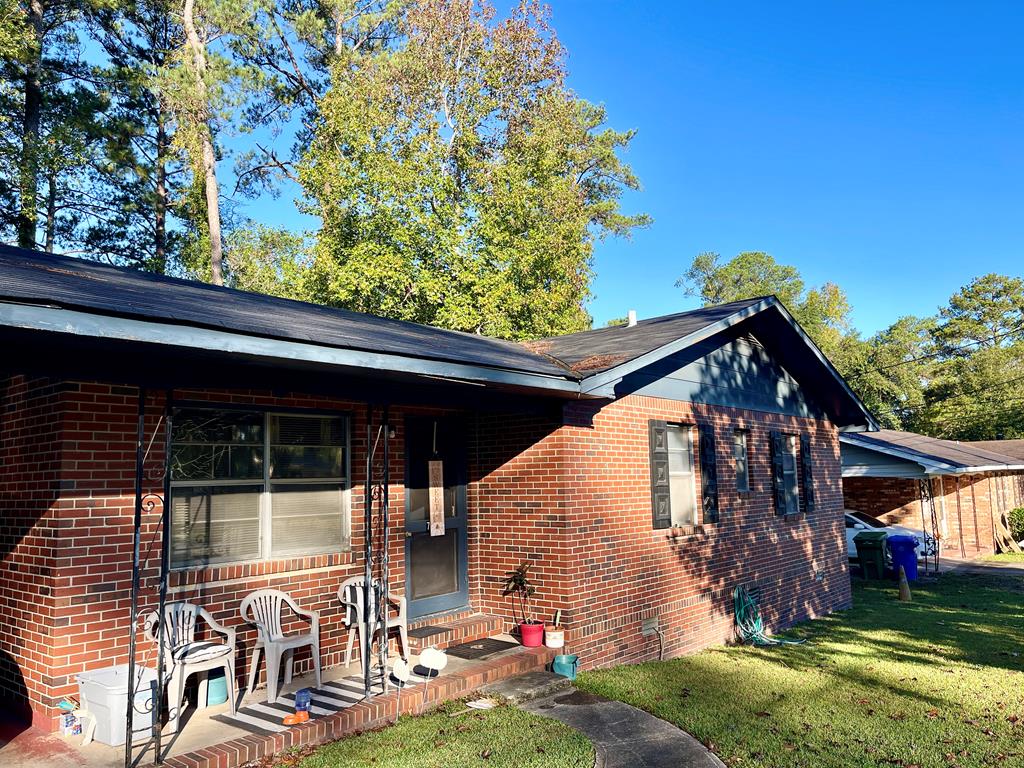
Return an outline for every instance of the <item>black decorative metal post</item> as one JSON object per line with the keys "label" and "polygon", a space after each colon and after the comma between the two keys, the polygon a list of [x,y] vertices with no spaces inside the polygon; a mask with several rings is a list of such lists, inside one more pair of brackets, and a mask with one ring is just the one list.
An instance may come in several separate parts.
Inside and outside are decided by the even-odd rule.
{"label": "black decorative metal post", "polygon": [[[162,764],[162,729],[160,719],[163,688],[163,674],[165,660],[164,621],[168,582],[170,543],[171,463],[173,415],[173,393],[169,389],[165,395],[163,496],[161,506],[161,520],[160,531],[161,539],[158,614],[158,629],[157,692],[153,710],[153,733],[156,765]],[[228,685],[228,691],[233,690],[233,686]]]}
{"label": "black decorative metal post", "polygon": [[126,736],[124,762],[126,768],[132,765],[134,697],[136,678],[136,638],[140,574],[139,569],[142,509],[143,501],[144,437],[146,388],[139,386],[138,393],[136,456],[135,481],[135,505],[133,525],[132,576],[130,599],[129,647],[128,690],[128,704],[126,714]]}
{"label": "black decorative metal post", "polygon": [[373,405],[368,403],[366,419],[366,456],[364,498],[364,612],[362,619],[365,625],[365,646],[359,650],[363,660],[364,686],[364,694],[367,699],[371,696],[371,687],[370,664],[372,657],[370,650],[372,643],[373,617],[371,609],[373,592],[372,575],[373,530],[372,521],[372,498],[373,494],[372,475],[373,434]]}
{"label": "black decorative metal post", "polygon": [[388,693],[388,676],[387,661],[389,630],[389,505],[389,436],[390,430],[388,405],[383,405],[380,431],[382,436],[383,466],[383,479],[380,487],[379,504],[381,523],[380,590],[377,605],[377,625],[382,628],[382,638],[380,642],[380,661],[382,680],[382,693]]}

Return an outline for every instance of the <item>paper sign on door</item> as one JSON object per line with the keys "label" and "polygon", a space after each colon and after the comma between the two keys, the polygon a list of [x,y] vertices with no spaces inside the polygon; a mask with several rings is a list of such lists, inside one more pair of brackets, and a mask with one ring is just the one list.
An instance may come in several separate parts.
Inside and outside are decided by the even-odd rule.
{"label": "paper sign on door", "polygon": [[429,464],[429,502],[430,536],[443,536],[445,532],[444,509],[444,484],[443,461],[439,460],[431,460]]}

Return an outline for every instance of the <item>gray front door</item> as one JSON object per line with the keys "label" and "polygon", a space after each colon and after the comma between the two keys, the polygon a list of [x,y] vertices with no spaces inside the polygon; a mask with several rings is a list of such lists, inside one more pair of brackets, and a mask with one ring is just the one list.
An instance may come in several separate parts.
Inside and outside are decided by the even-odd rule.
{"label": "gray front door", "polygon": [[[406,593],[410,618],[462,608],[468,604],[465,431],[461,422],[453,417],[408,417],[405,424],[405,467]],[[429,521],[429,464],[437,459],[443,463],[444,497],[444,535],[431,536]]]}

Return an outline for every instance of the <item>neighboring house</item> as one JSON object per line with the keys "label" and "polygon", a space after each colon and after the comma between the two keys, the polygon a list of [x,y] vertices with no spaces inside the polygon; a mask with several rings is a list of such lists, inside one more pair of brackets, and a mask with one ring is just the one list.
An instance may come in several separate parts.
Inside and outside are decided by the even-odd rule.
{"label": "neighboring house", "polygon": [[[0,247],[0,336],[4,351],[0,398],[0,681],[9,692],[18,678],[41,726],[53,727],[60,697],[75,692],[74,674],[127,660],[136,470],[146,494],[163,492],[165,426],[171,418],[169,597],[196,601],[239,630],[240,645],[249,648],[255,632],[239,623],[238,603],[249,591],[269,586],[289,591],[303,606],[321,611],[322,662],[336,666],[343,656],[345,635],[335,592],[342,579],[363,572],[364,515],[386,495],[390,508],[391,589],[406,593],[413,619],[455,621],[474,612],[499,616],[511,629],[512,603],[499,592],[503,575],[524,559],[533,562],[539,618],[561,610],[569,648],[587,668],[677,655],[734,638],[731,592],[739,583],[757,587],[771,628],[850,605],[850,589],[842,525],[839,432],[875,427],[861,403],[775,298],[754,299],[523,345],[115,268],[91,262]],[[153,608],[160,576],[160,502],[142,512],[141,605]],[[443,460],[445,532],[428,533],[428,461]],[[643,621],[658,616],[662,636],[641,634]],[[382,450],[367,451],[386,437],[390,467],[384,483]],[[141,468],[136,461],[139,408],[144,405]]]}
{"label": "neighboring house", "polygon": [[972,443],[943,440],[895,429],[861,434],[841,435],[843,490],[846,508],[864,512],[887,522],[938,534],[944,555],[971,557],[994,552],[994,516],[1024,504],[1024,460]]}

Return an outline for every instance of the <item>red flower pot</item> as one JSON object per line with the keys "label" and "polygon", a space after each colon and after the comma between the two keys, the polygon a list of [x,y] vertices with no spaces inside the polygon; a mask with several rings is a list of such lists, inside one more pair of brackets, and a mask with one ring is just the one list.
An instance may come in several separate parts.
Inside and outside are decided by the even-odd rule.
{"label": "red flower pot", "polygon": [[544,627],[543,623],[532,624],[520,623],[519,628],[522,645],[526,647],[539,647],[543,644]]}

